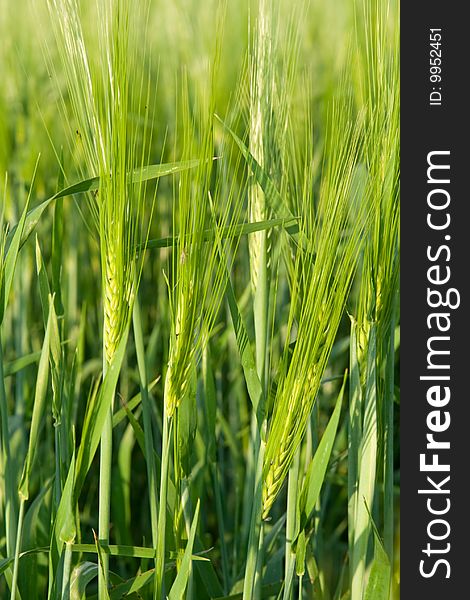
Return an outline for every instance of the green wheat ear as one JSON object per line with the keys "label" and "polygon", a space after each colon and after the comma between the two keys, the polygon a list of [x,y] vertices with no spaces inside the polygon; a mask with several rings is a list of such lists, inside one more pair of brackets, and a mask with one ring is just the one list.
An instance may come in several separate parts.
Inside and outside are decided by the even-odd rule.
{"label": "green wheat ear", "polygon": [[[272,3],[268,0],[260,0],[255,38],[250,56],[250,95],[249,148],[250,152],[259,165],[269,170],[266,161],[271,161],[273,149],[270,144],[273,128],[272,117],[273,75],[273,26]],[[266,232],[257,232],[249,236],[250,273],[253,294],[256,294],[260,273],[268,259],[266,252]],[[267,217],[267,209],[263,191],[259,185],[253,181],[249,188],[249,217],[251,222],[263,221]]]}
{"label": "green wheat ear", "polygon": [[[135,249],[146,241],[154,202],[149,203],[148,212],[144,208],[146,184],[132,182],[132,171],[146,164],[149,155],[150,139],[147,128],[150,102],[150,90],[144,65],[146,60],[145,51],[138,50],[141,33],[138,29],[140,13],[145,14],[145,6],[136,7],[123,0],[112,1],[104,0],[97,4],[97,52],[87,41],[82,25],[78,0],[48,0],[53,25],[66,77],[68,94],[79,132],[84,164],[79,165],[80,170],[90,176],[100,176],[99,191],[87,197],[91,226],[98,233],[100,244],[103,297],[103,339],[105,366],[110,364],[125,328],[129,321],[141,271],[143,256],[136,254]],[[142,115],[142,127],[136,127],[128,115]]]}
{"label": "green wheat ear", "polygon": [[[215,108],[214,89],[210,90],[209,98],[199,98],[195,115],[190,116],[189,91],[187,82],[183,80],[181,96],[181,128],[184,132],[183,159],[199,158],[198,168],[182,172],[180,176],[173,206],[175,236],[172,250],[171,277],[169,282],[171,326],[169,354],[164,393],[167,416],[171,417],[188,392],[191,372],[199,360],[204,345],[210,337],[224,294],[227,271],[226,256],[233,255],[240,237],[236,229],[243,205],[246,182],[244,175],[239,181],[227,180],[225,176],[226,164],[234,163],[237,169],[240,162],[239,153],[232,157],[233,146],[225,146],[225,140],[216,152],[223,157],[215,161],[214,134],[213,127]],[[217,47],[214,64],[211,68],[212,88],[215,84],[219,49]],[[210,228],[215,234],[208,240],[204,233]]]}
{"label": "green wheat ear", "polygon": [[[145,208],[146,190],[145,183],[134,183],[133,172],[148,163],[150,145],[148,121],[150,98],[145,52],[139,51],[142,32],[139,27],[148,17],[147,3],[131,3],[126,0],[103,0],[97,3],[96,54],[92,52],[93,45],[88,44],[83,31],[78,0],[47,0],[67,81],[67,89],[75,119],[78,124],[84,164],[79,167],[90,177],[99,176],[99,192],[88,197],[88,207],[93,227],[99,238],[101,264],[103,319],[103,376],[107,373],[128,328],[143,265],[143,253],[137,253],[135,249],[146,244],[152,215],[155,196],[151,199],[149,208]],[[100,446],[100,475],[99,536],[101,541],[109,541],[112,448],[112,418],[113,401],[102,430]],[[103,569],[99,571],[98,584],[100,597],[105,594],[108,584],[108,556],[103,554]],[[141,128],[135,125],[131,116],[142,116]],[[140,22],[141,10],[144,21]]]}
{"label": "green wheat ear", "polygon": [[[308,421],[345,307],[362,244],[364,228],[368,211],[367,203],[359,201],[354,183],[360,148],[361,117],[354,118],[350,101],[334,105],[329,121],[328,136],[328,159],[323,170],[317,211],[310,191],[314,185],[302,185],[300,189],[304,190],[303,211],[300,226],[304,242],[296,247],[290,282],[291,290],[290,326],[297,320],[297,336],[292,354],[289,358],[289,344],[287,339],[268,431],[263,467],[263,518],[266,519],[286,477],[296,451],[304,436]],[[348,237],[344,238],[344,231],[348,231]]]}

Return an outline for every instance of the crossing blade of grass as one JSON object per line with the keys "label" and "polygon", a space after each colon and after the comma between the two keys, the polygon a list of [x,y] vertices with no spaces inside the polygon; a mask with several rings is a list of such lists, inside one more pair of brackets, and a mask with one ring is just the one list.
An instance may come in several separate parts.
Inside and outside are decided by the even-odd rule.
{"label": "crossing blade of grass", "polygon": [[[132,411],[140,405],[142,401],[142,396],[140,392],[133,397],[124,405],[114,413],[113,418],[113,428],[117,427],[126,417],[128,413],[127,411]],[[156,385],[160,380],[160,376],[159,376],[148,384],[147,394],[153,390]]]}
{"label": "crossing blade of grass", "polygon": [[294,216],[289,208],[287,204],[266,172],[256,160],[250,152],[248,148],[235,132],[219,117],[215,115],[216,118],[228,132],[232,137],[240,150],[258,184],[259,184],[265,195],[266,200],[274,212],[277,217],[286,219],[293,220]]}
{"label": "crossing blade of grass", "polygon": [[[101,554],[107,554],[111,556],[116,556],[132,558],[139,558],[150,559],[155,557],[155,552],[153,548],[147,547],[109,544],[100,544],[100,550]],[[97,554],[97,549],[96,544],[77,543],[73,545],[73,552],[81,554],[86,553]]]}
{"label": "crossing blade of grass", "polygon": [[[282,227],[282,229],[293,235],[299,231],[298,226],[298,219],[295,218],[289,219],[278,218],[280,219],[271,219],[257,222],[243,223],[235,226],[225,227],[218,233],[212,228],[204,230],[203,234],[203,239],[207,241],[212,241],[219,235],[221,239],[232,238],[238,238],[241,236],[267,230],[278,227]],[[146,249],[171,247],[175,244],[181,244],[182,240],[177,236],[173,237],[169,236],[164,238],[147,240]]]}
{"label": "crossing blade of grass", "polygon": [[134,414],[127,405],[124,405],[124,409],[128,418],[130,427],[131,426],[133,434],[139,445],[145,457],[147,456],[147,452],[145,442],[145,437],[144,432],[138,421],[138,420]]}
{"label": "crossing blade of grass", "polygon": [[98,567],[97,563],[87,562],[81,562],[73,568],[70,580],[70,600],[83,600],[85,597],[86,589],[87,585],[97,577]]}
{"label": "crossing blade of grass", "polygon": [[[13,244],[19,248],[23,246],[35,229],[45,210],[56,200],[75,195],[91,192],[95,192],[99,189],[100,183],[100,177],[92,177],[75,183],[60,190],[50,197],[42,201],[39,205],[28,211],[23,215],[20,221],[11,231],[7,237],[7,249]],[[195,168],[199,163],[198,159],[161,164],[149,165],[135,169],[132,176],[133,183],[141,183],[178,173],[187,169]],[[18,231],[19,235],[15,237]]]}
{"label": "crossing blade of grass", "polygon": [[40,350],[23,356],[17,359],[10,361],[5,362],[3,366],[3,377],[5,378],[11,376],[20,371],[33,364],[37,363],[41,354]]}
{"label": "crossing blade of grass", "polygon": [[117,585],[111,590],[109,595],[111,600],[117,600],[135,593],[142,589],[145,586],[153,579],[154,575],[154,569],[151,569],[128,580],[121,584]]}

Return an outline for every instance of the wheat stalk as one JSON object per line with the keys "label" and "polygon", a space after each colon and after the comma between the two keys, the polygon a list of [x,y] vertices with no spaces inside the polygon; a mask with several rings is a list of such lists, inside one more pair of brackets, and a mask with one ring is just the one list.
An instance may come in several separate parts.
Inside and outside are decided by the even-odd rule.
{"label": "wheat stalk", "polygon": [[[235,233],[242,209],[244,182],[227,181],[222,175],[224,167],[218,163],[232,160],[232,150],[223,146],[219,150],[224,157],[215,164],[214,136],[215,86],[220,49],[216,43],[213,61],[208,70],[212,88],[206,97],[197,97],[195,116],[191,115],[189,102],[190,92],[187,78],[183,76],[181,92],[181,127],[184,134],[183,159],[200,159],[196,169],[181,173],[173,207],[173,220],[174,230],[170,274],[167,280],[170,302],[170,333],[168,359],[164,387],[164,432],[162,442],[162,461],[159,524],[160,537],[157,552],[157,595],[164,596],[164,567],[165,545],[164,530],[166,519],[165,509],[171,432],[173,433],[175,486],[186,518],[187,514],[183,501],[181,458],[178,451],[179,411],[186,410],[195,377],[195,370],[211,334],[223,299],[228,267],[230,267],[240,236]],[[180,536],[180,515],[178,511],[173,524],[177,544]],[[209,241],[205,236],[206,229],[211,229],[215,235]],[[220,32],[222,13],[218,16]],[[222,231],[229,232],[224,238]],[[234,164],[240,163],[238,156]]]}
{"label": "wheat stalk", "polygon": [[[129,114],[138,114],[144,101],[149,103],[149,89],[143,85],[144,71],[137,66],[142,58],[137,56],[136,50],[139,33],[136,28],[139,11],[123,0],[103,0],[97,5],[98,25],[98,60],[90,56],[80,17],[78,2],[74,0],[49,0],[50,13],[53,19],[67,77],[67,84],[73,110],[79,129],[86,169],[89,176],[98,174],[100,178],[99,191],[87,199],[93,223],[99,235],[101,260],[103,311],[103,377],[107,373],[122,337],[129,324],[142,266],[143,255],[137,255],[136,248],[146,240],[146,228],[143,224],[145,185],[135,185],[132,179],[133,170],[146,158],[148,140],[144,132],[142,152],[136,153],[139,133],[129,122]],[[101,441],[99,537],[102,542],[109,541],[109,529],[112,445],[112,408],[104,427]],[[108,556],[103,554],[103,569],[99,571],[99,587],[101,596],[108,584]],[[145,6],[140,8],[145,15]]]}
{"label": "wheat stalk", "polygon": [[393,566],[394,494],[393,460],[394,394],[394,345],[399,277],[399,56],[398,26],[393,20],[399,11],[395,1],[383,3],[375,1],[363,4],[359,14],[364,26],[356,32],[365,52],[359,56],[358,71],[361,93],[366,102],[364,154],[368,172],[366,193],[373,210],[373,218],[368,230],[355,317],[351,324],[351,338],[353,361],[358,376],[351,383],[350,431],[348,509],[350,576],[351,598],[355,600],[363,597],[367,584],[365,555],[371,530],[370,510],[375,511],[374,504],[379,482],[382,493],[381,511],[384,525],[384,547]]}

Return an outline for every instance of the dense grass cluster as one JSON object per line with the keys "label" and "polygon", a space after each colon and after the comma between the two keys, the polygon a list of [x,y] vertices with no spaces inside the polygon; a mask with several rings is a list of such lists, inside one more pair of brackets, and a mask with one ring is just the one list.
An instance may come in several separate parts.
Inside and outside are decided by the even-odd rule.
{"label": "dense grass cluster", "polygon": [[0,0],[0,175],[0,597],[14,600],[107,598],[234,599],[392,600],[399,597],[398,513],[399,468],[395,432],[399,402],[397,350],[399,346],[399,14],[396,0],[245,0],[241,2],[164,0]]}

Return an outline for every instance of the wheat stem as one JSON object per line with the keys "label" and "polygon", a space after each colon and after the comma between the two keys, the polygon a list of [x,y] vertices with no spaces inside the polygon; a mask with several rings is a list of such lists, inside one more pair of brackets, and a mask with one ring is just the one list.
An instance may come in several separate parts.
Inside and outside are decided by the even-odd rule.
{"label": "wheat stem", "polygon": [[262,557],[260,550],[262,548],[263,538],[262,504],[263,482],[263,466],[265,450],[265,443],[261,438],[257,455],[254,493],[250,525],[250,530],[248,546],[243,592],[243,600],[255,600],[260,598],[261,585]]}
{"label": "wheat stem", "polygon": [[63,573],[62,588],[62,593],[61,600],[69,600],[70,596],[70,582],[72,559],[72,553],[73,543],[67,542],[65,546],[64,561]]}
{"label": "wheat stem", "polygon": [[167,496],[168,484],[168,476],[170,452],[171,435],[173,424],[173,417],[169,417],[166,408],[166,403],[164,403],[162,440],[161,471],[158,525],[158,540],[156,552],[156,584],[154,592],[154,600],[163,600],[165,597],[165,584],[164,580],[166,543],[165,539],[166,531]]}
{"label": "wheat stem", "polygon": [[[116,254],[114,242],[110,241],[106,253],[103,301],[104,309],[103,338],[103,380],[111,363],[119,341],[120,306],[122,294],[119,288]],[[112,452],[113,444],[113,430],[112,423],[113,403],[105,421],[101,437],[100,448],[99,512],[98,519],[98,535],[100,543],[109,544],[109,538],[111,493]],[[109,586],[109,557],[107,553],[103,553],[102,568],[98,570],[98,588],[100,597],[105,597],[105,591]]]}
{"label": "wheat stem", "polygon": [[[294,568],[293,564],[296,560],[292,545],[295,533],[297,512],[297,503],[299,484],[300,448],[296,452],[294,458],[293,463],[289,471],[288,481],[287,502],[286,534],[285,557],[285,575],[287,583],[287,574]],[[289,584],[285,586],[283,600],[291,600],[293,592],[293,578],[291,578]]]}
{"label": "wheat stem", "polygon": [[[106,419],[101,437],[100,448],[100,465],[99,498],[98,535],[100,544],[109,544],[110,511],[111,495],[112,444],[112,435],[113,431],[112,422],[112,408]],[[109,573],[109,557],[107,553],[103,553],[102,558],[102,569],[98,569],[98,580],[99,598],[106,597],[104,591],[108,589]]]}
{"label": "wheat stem", "polygon": [[18,517],[17,533],[15,549],[14,560],[13,574],[12,578],[11,591],[11,600],[16,600],[17,585],[18,579],[19,557],[21,551],[21,547],[23,534],[23,525],[24,515],[25,499],[21,497],[20,502]]}

